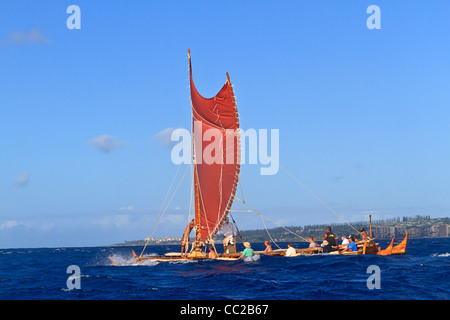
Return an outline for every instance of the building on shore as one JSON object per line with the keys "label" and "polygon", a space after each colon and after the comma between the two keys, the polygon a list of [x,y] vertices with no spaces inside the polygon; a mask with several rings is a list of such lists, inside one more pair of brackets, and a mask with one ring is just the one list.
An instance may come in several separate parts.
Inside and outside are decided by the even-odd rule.
{"label": "building on shore", "polygon": [[408,232],[409,236],[413,238],[428,237],[449,237],[450,233],[450,224],[436,224],[429,226],[377,226],[373,227],[373,237],[379,239],[389,239],[395,237],[399,238],[405,236],[406,232]]}

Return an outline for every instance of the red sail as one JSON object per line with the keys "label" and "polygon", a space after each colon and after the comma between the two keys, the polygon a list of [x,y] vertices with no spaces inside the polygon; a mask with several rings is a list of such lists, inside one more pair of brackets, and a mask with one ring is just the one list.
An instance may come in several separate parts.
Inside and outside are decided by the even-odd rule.
{"label": "red sail", "polygon": [[228,75],[228,80],[215,97],[205,98],[198,93],[193,82],[190,56],[189,52],[190,85],[193,121],[194,180],[195,200],[196,243],[198,248],[199,243],[212,238],[220,228],[232,204],[239,176],[240,164],[240,140],[239,121],[234,94]]}

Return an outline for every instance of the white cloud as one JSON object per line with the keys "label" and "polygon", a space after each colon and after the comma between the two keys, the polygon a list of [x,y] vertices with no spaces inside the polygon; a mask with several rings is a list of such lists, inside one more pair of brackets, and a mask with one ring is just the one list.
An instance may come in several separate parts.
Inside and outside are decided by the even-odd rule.
{"label": "white cloud", "polygon": [[53,222],[43,222],[40,226],[40,230],[44,231],[48,231],[53,229],[55,225],[54,224]]}
{"label": "white cloud", "polygon": [[44,37],[40,31],[39,29],[35,28],[29,31],[18,31],[10,32],[9,37],[1,43],[6,44],[12,45],[19,44],[46,44],[50,43],[50,40]]}
{"label": "white cloud", "polygon": [[120,228],[123,227],[127,227],[131,225],[130,216],[125,214],[118,214],[116,215],[109,216],[101,219],[92,221],[93,225],[99,225],[104,228],[109,228],[116,227]]}
{"label": "white cloud", "polygon": [[176,225],[185,225],[186,223],[186,215],[184,214],[166,214],[164,217],[164,221],[161,222],[165,224]]}
{"label": "white cloud", "polygon": [[22,221],[16,220],[8,220],[0,223],[0,230],[5,229],[11,229],[19,227],[24,228],[28,230],[33,229],[37,230],[46,231],[52,230],[55,226],[54,222],[49,222],[45,221],[41,222],[29,220]]}
{"label": "white cloud", "polygon": [[135,209],[134,206],[130,205],[131,206],[124,206],[120,208],[119,207],[119,211],[130,211]]}
{"label": "white cloud", "polygon": [[108,153],[115,149],[116,149],[125,145],[126,143],[125,141],[121,141],[116,137],[108,135],[102,135],[97,137],[90,140],[89,142],[92,146],[96,148],[102,152]]}
{"label": "white cloud", "polygon": [[130,225],[130,217],[127,215],[115,215],[113,218],[113,222],[116,227],[119,227],[126,226]]}
{"label": "white cloud", "polygon": [[159,131],[153,138],[153,142],[157,144],[162,147],[166,148],[170,148],[177,142],[171,141],[171,138],[172,132],[176,129],[172,128],[166,128],[166,129]]}
{"label": "white cloud", "polygon": [[30,181],[30,173],[28,172],[23,172],[21,173],[20,173],[13,183],[14,186],[21,187],[27,186]]}
{"label": "white cloud", "polygon": [[4,221],[4,222],[0,224],[0,230],[5,229],[10,229],[18,226],[22,223],[16,220],[11,220],[9,221]]}

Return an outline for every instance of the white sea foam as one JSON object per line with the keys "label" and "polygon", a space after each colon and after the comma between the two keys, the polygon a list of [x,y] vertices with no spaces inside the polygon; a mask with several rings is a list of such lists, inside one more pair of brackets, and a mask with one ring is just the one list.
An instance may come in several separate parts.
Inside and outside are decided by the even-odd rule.
{"label": "white sea foam", "polygon": [[113,263],[117,266],[151,266],[156,265],[159,263],[149,260],[145,260],[141,263],[137,263],[135,258],[132,256],[128,256],[130,255],[124,256],[119,254],[115,254],[110,257],[115,262]]}
{"label": "white sea foam", "polygon": [[435,253],[435,254],[430,255],[433,257],[450,257],[450,253],[446,253],[440,254]]}
{"label": "white sea foam", "polygon": [[248,262],[259,261],[260,259],[260,255],[255,255],[251,256],[248,256],[243,258],[244,261]]}
{"label": "white sea foam", "polygon": [[159,262],[150,260],[145,260],[140,263],[136,263],[132,265],[148,266],[154,266],[159,264]]}

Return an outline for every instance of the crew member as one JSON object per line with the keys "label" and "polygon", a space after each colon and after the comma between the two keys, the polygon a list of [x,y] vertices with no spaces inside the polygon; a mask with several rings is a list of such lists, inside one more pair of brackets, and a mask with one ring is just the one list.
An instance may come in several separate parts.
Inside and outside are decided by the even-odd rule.
{"label": "crew member", "polygon": [[362,235],[362,240],[366,240],[370,239],[370,237],[366,232],[364,228],[361,228],[360,231],[361,237]]}
{"label": "crew member", "polygon": [[234,249],[234,253],[236,253],[236,231],[232,223],[229,222],[228,217],[226,217],[222,226],[222,228],[224,239],[223,241],[224,253],[230,253],[228,249],[227,251],[229,245],[232,245]]}
{"label": "crew member", "polygon": [[191,232],[195,225],[194,219],[192,219],[192,220],[187,226],[182,237],[181,244],[181,256],[184,257],[184,255],[183,253],[186,247],[186,253],[190,243],[189,237]]}
{"label": "crew member", "polygon": [[338,250],[338,244],[336,238],[336,237],[331,231],[331,227],[327,227],[326,230],[326,232],[324,236],[324,243],[326,243],[327,244],[323,246],[323,252],[325,253],[329,253],[329,252]]}

